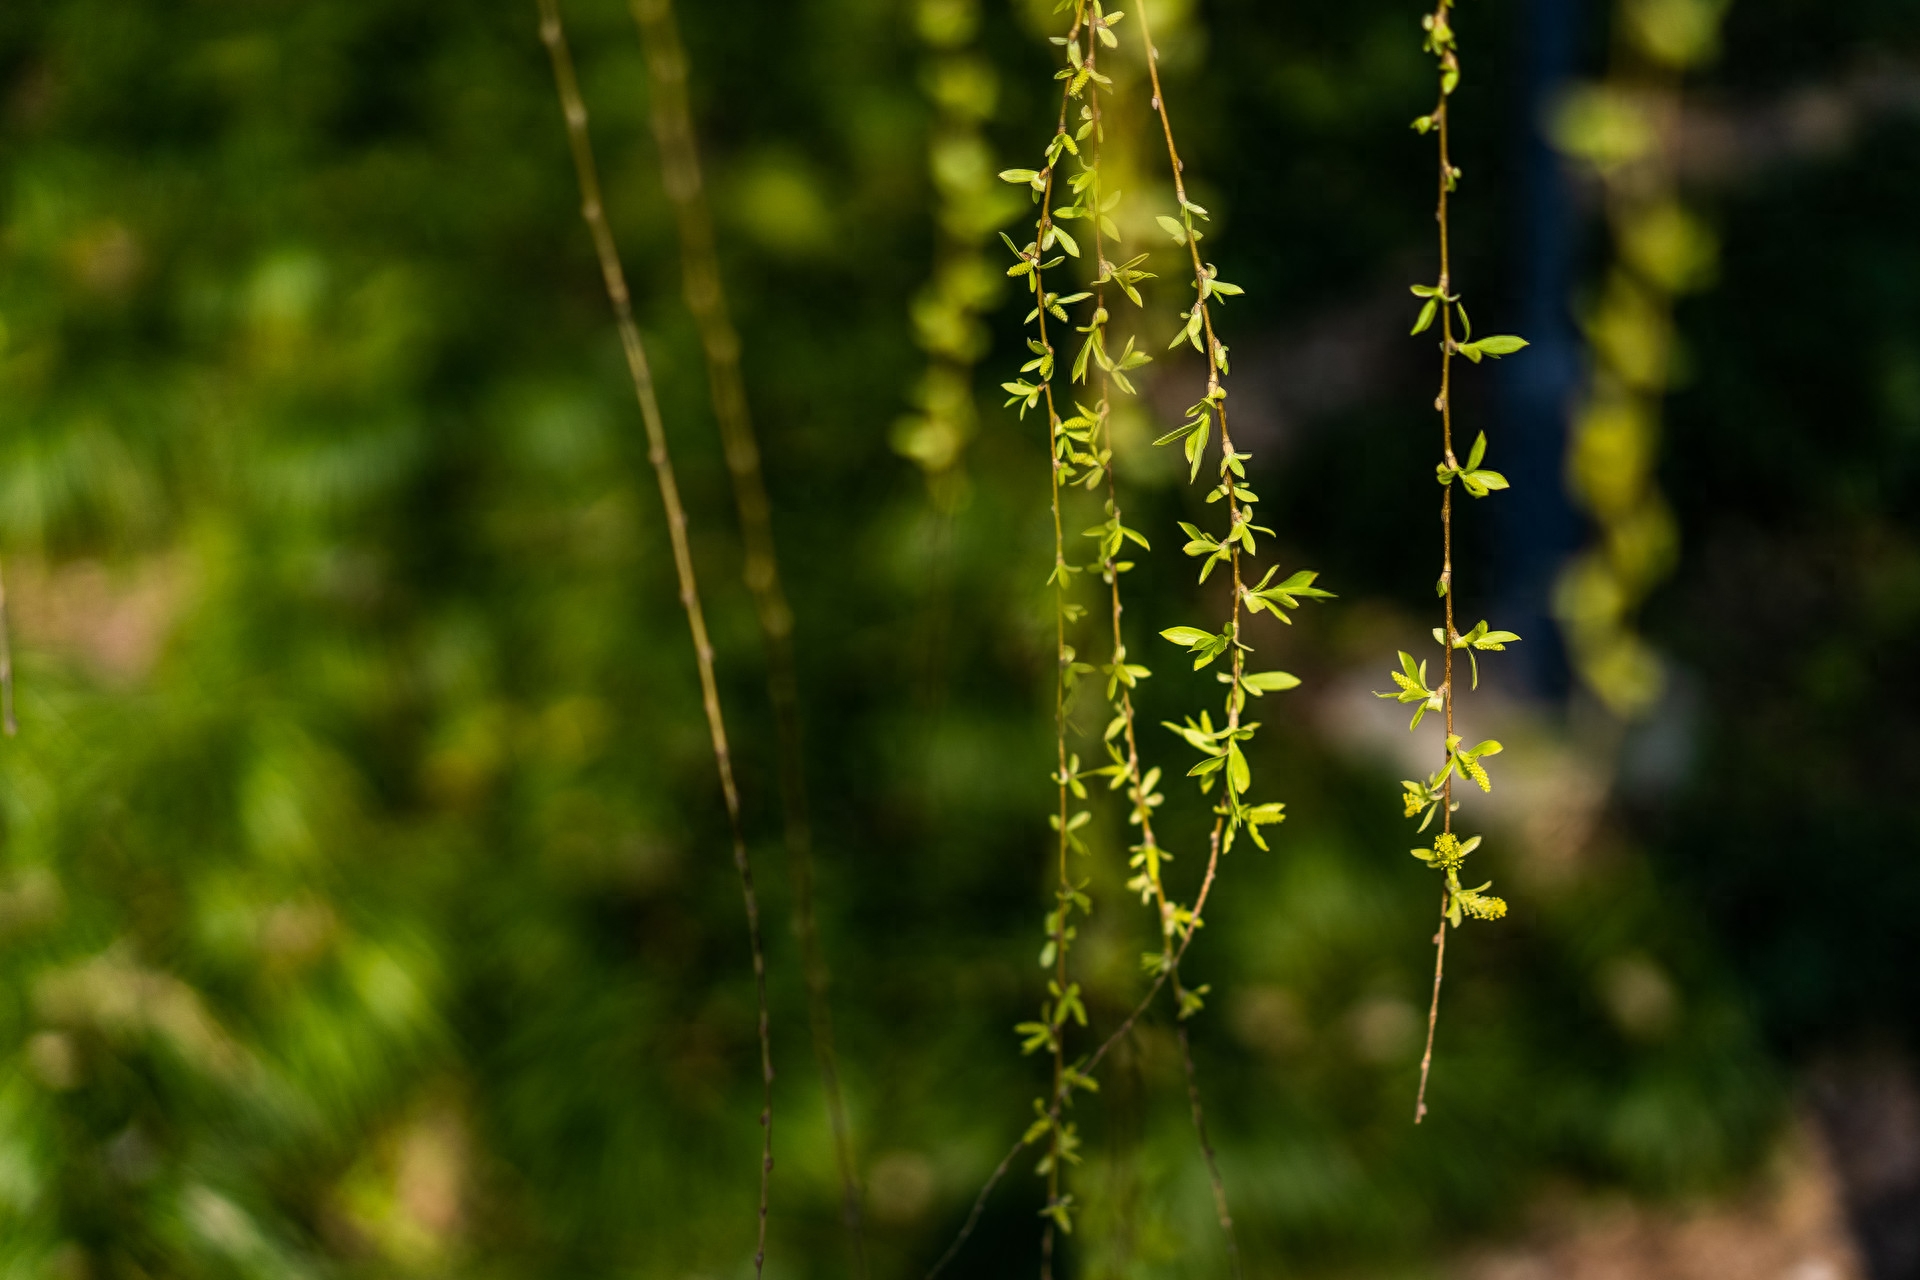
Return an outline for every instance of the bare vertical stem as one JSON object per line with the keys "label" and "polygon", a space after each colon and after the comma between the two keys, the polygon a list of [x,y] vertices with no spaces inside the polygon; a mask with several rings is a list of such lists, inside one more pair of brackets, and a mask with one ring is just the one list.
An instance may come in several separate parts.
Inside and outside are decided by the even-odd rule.
{"label": "bare vertical stem", "polygon": [[18,731],[14,706],[14,683],[9,621],[7,611],[7,599],[3,575],[0,578],[0,727],[8,738],[16,736]]}
{"label": "bare vertical stem", "polygon": [[1196,1070],[1186,1025],[1183,1020],[1177,1027],[1193,1121],[1209,1173],[1218,1219],[1222,1228],[1229,1257],[1231,1274],[1238,1280],[1242,1273],[1241,1261],[1232,1219],[1215,1153],[1208,1136],[1200,1096]]}
{"label": "bare vertical stem", "polygon": [[683,291],[697,327],[708,371],[711,397],[743,536],[745,581],[753,600],[767,658],[767,686],[774,717],[785,839],[794,888],[794,929],[801,946],[812,1036],[830,1124],[856,1277],[866,1276],[861,1187],[839,1070],[828,991],[831,975],[821,947],[814,903],[814,868],[792,612],[782,587],[768,495],[740,361],[741,343],[728,309],[688,96],[688,64],[671,0],[631,0],[630,10],[641,34],[648,66],[650,122],[659,152],[664,188],[674,208],[682,253]]}
{"label": "bare vertical stem", "polygon": [[1443,888],[1441,899],[1441,913],[1434,941],[1436,949],[1436,961],[1425,1048],[1421,1062],[1420,1088],[1416,1106],[1415,1124],[1421,1123],[1427,1110],[1424,1100],[1425,1089],[1431,1066],[1439,1005],[1440,993],[1443,977],[1449,891]]}
{"label": "bare vertical stem", "polygon": [[1109,1187],[1112,1200],[1111,1275],[1122,1280],[1132,1273],[1132,1261],[1137,1245],[1137,1221],[1140,1197],[1141,1096],[1143,1085],[1137,1044],[1129,1044],[1115,1067],[1121,1089],[1116,1089],[1107,1104],[1111,1120],[1108,1140],[1111,1146]]}
{"label": "bare vertical stem", "polygon": [[935,1280],[958,1253],[970,1237],[993,1191],[1004,1177],[1021,1150],[1028,1144],[1023,1136],[1016,1141],[1003,1157],[979,1192],[960,1231],[948,1248],[929,1270],[925,1280]]}
{"label": "bare vertical stem", "polygon": [[690,549],[685,510],[681,501],[648,360],[632,312],[631,299],[615,242],[608,225],[588,130],[588,117],[564,34],[557,0],[538,0],[541,37],[552,63],[582,200],[582,216],[592,238],[645,427],[649,456],[666,514],[681,601],[693,641],[705,714],[730,827],[733,857],[743,893],[756,985],[763,1104],[760,1119],[763,1135],[755,1265],[756,1277],[764,1270],[773,1161],[772,1128],[773,1070],[765,959],[757,899],[743,831],[740,804],[714,671],[714,656],[704,618]]}
{"label": "bare vertical stem", "polygon": [[[1163,968],[1142,998],[1122,1021],[1075,1069],[1083,1075],[1090,1075],[1106,1057],[1133,1029],[1166,984],[1190,945],[1201,922],[1201,915],[1215,883],[1221,850],[1222,825],[1217,821],[1211,835],[1209,858],[1203,881],[1186,925],[1180,931],[1180,941],[1169,966]],[[970,1237],[992,1192],[1010,1168],[1013,1161],[1028,1140],[1023,1137],[1016,1141],[984,1184],[959,1234],[928,1274],[925,1280],[935,1280]],[[1049,1117],[1057,1118],[1062,1106],[1062,1099],[1056,1095],[1049,1110]]]}

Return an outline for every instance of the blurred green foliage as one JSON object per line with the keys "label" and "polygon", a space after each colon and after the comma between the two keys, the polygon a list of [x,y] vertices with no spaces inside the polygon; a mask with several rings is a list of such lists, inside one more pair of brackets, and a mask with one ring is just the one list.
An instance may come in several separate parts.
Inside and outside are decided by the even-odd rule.
{"label": "blurred green foliage", "polygon": [[[0,11],[0,532],[21,656],[21,736],[0,748],[0,1269],[19,1277],[741,1275],[749,1263],[756,1149],[750,971],[664,539],[528,4],[50,0]],[[1217,992],[1195,1035],[1227,1178],[1257,1273],[1427,1275],[1462,1231],[1496,1234],[1554,1182],[1682,1192],[1734,1179],[1768,1148],[1783,1109],[1781,1058],[1920,1008],[1899,932],[1920,892],[1904,838],[1915,713],[1885,696],[1920,625],[1920,241],[1920,130],[1882,119],[1845,147],[1725,193],[1721,290],[1681,307],[1693,378],[1674,404],[1669,475],[1684,553],[1648,629],[1693,668],[1701,761],[1667,800],[1617,810],[1596,856],[1557,876],[1510,867],[1515,909],[1453,971],[1427,1126],[1408,1126],[1432,902],[1387,795],[1398,767],[1341,751],[1304,710],[1273,715],[1260,762],[1290,807],[1271,854],[1237,849],[1188,969]],[[989,409],[967,454],[971,497],[944,527],[887,435],[923,365],[905,316],[932,257],[918,37],[905,5],[746,0],[682,13],[791,588],[810,720],[823,914],[879,1275],[912,1275],[944,1246],[1035,1087],[1008,1031],[1039,990],[1032,944],[1045,871],[1044,439]],[[1218,252],[1278,349],[1372,288],[1394,300],[1428,236],[1413,114],[1425,76],[1404,6],[1377,0],[1291,13],[1225,0],[1168,8],[1168,71],[1183,83],[1195,171],[1240,176],[1195,196],[1216,211]],[[645,116],[640,51],[622,5],[582,0],[568,17],[688,496],[774,917],[786,910],[757,647]],[[1293,629],[1288,667],[1322,683],[1395,647],[1393,601],[1421,600],[1431,492],[1419,397],[1394,355],[1368,391],[1255,454],[1290,550],[1308,549],[1344,601]],[[1148,1026],[1119,1057],[1088,1131],[1080,1274],[1217,1275],[1218,1247],[1164,1025]],[[844,1274],[832,1168],[791,937],[772,931],[781,1138],[771,1276]],[[1728,19],[1724,90],[1755,99],[1914,36],[1898,5],[1752,2]],[[1496,91],[1463,108],[1467,270],[1499,281],[1507,122]],[[988,134],[1001,155],[1029,150],[1048,80],[1025,15],[986,5],[978,46],[1003,72]],[[1096,909],[1079,950],[1096,1025],[1136,993],[1137,911]],[[1024,1172],[995,1201],[966,1273],[1028,1265],[1039,1193]],[[1138,617],[1161,617],[1191,590],[1183,566],[1137,574]],[[1136,495],[1139,526],[1166,538],[1189,501],[1175,485]],[[1199,696],[1166,659],[1146,719]],[[1095,864],[1096,901],[1121,905],[1122,860]],[[1511,81],[1515,54],[1487,38],[1488,84]],[[925,565],[936,527],[948,557],[935,601]]]}

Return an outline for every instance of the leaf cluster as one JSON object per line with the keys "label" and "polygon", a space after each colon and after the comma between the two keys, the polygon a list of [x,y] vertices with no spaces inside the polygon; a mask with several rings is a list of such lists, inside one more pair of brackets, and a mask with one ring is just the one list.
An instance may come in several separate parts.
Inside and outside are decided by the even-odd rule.
{"label": "leaf cluster", "polygon": [[1465,860],[1481,843],[1481,837],[1475,836],[1463,841],[1450,832],[1444,832],[1435,838],[1432,847],[1411,849],[1411,855],[1445,874],[1447,885],[1447,919],[1454,928],[1459,926],[1464,915],[1488,921],[1503,918],[1508,911],[1505,900],[1487,893],[1493,882],[1488,881],[1473,889],[1467,889],[1460,882],[1458,873]]}

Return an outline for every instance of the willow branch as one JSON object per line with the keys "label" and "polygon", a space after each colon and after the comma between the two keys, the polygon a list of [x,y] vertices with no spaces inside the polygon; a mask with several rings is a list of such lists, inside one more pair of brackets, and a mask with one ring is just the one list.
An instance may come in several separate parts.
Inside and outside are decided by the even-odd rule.
{"label": "willow branch", "polygon": [[14,675],[6,592],[4,578],[0,576],[0,728],[8,738],[16,736],[18,731],[14,705]]}
{"label": "willow branch", "polygon": [[[1208,395],[1220,431],[1223,456],[1231,460],[1235,455],[1228,424],[1225,393],[1221,386],[1221,353],[1207,300],[1209,275],[1199,255],[1196,236],[1186,235],[1196,291],[1196,305],[1201,311],[1208,375]],[[1235,1277],[1240,1276],[1240,1258],[1221,1174],[1205,1129],[1204,1115],[1183,1021],[1179,1027],[1196,1135],[1204,1155],[1213,1194]],[[1177,198],[1184,218],[1188,203],[1184,182],[1184,166],[1178,152],[1166,98],[1158,73],[1158,51],[1152,39],[1146,0],[1139,0],[1137,11],[1152,91],[1152,106],[1161,123]],[[1243,590],[1241,546],[1237,540],[1232,543],[1229,559],[1232,590],[1230,622],[1232,679],[1227,706],[1229,734],[1241,727],[1245,649],[1240,643]],[[1231,530],[1252,518],[1228,483],[1227,502]],[[1225,816],[1217,822],[1213,836],[1216,860]],[[1180,982],[1177,957],[1168,970],[1178,992]],[[1226,802],[1229,808],[1236,803],[1228,780]]]}
{"label": "willow branch", "polygon": [[801,946],[811,1031],[828,1114],[856,1277],[867,1273],[858,1171],[840,1077],[828,991],[831,975],[821,947],[814,903],[814,868],[792,612],[782,587],[768,495],[740,361],[741,343],[728,309],[688,98],[688,64],[671,0],[631,0],[630,10],[642,36],[650,80],[650,122],[659,153],[664,188],[674,209],[682,254],[683,292],[696,324],[707,367],[711,397],[743,537],[745,583],[751,593],[767,659],[767,688],[774,716],[785,842],[794,886],[794,929]]}
{"label": "willow branch", "polygon": [[557,0],[537,0],[541,35],[553,67],[582,201],[581,212],[592,239],[616,322],[647,437],[649,457],[666,514],[680,597],[695,651],[703,705],[729,823],[734,864],[739,878],[747,920],[756,987],[763,1104],[760,1119],[763,1134],[755,1266],[756,1277],[764,1268],[772,1166],[772,1063],[769,1006],[758,903],[744,837],[739,797],[714,672],[714,656],[703,613],[689,543],[688,524],[671,459],[649,364],[632,312],[631,299],[616,245],[605,216],[602,195],[588,131],[588,117],[564,34]]}
{"label": "willow branch", "polygon": [[1232,1275],[1238,1280],[1242,1275],[1242,1264],[1229,1206],[1224,1193],[1224,1184],[1220,1174],[1216,1154],[1208,1136],[1199,1090],[1194,1060],[1185,1022],[1179,1022],[1177,1027],[1193,1121],[1208,1170],[1218,1218],[1225,1238]]}
{"label": "willow branch", "polygon": [[[1055,984],[1064,1002],[1067,986],[1068,926],[1071,886],[1069,867],[1069,776],[1067,748],[1067,675],[1070,661],[1065,636],[1066,621],[1065,596],[1068,579],[1061,510],[1062,462],[1059,449],[1061,422],[1053,394],[1050,364],[1043,379],[1048,421],[1050,501],[1054,540],[1054,585],[1056,608],[1055,716],[1057,767],[1057,888],[1054,914]],[[1059,1202],[1061,1165],[1058,1119],[1060,1098],[1065,1087],[1064,1024],[1053,1035],[1051,1132],[1048,1171],[1048,1208]],[[1040,344],[1052,355],[1052,346],[1047,334],[1047,310],[1042,259],[1051,222],[1055,164],[1050,164],[1046,172],[1032,273]],[[1041,1280],[1051,1280],[1055,1224],[1049,1215],[1042,1237]],[[1062,94],[1055,136],[1065,133],[1071,81]],[[1076,40],[1082,25],[1077,17],[1066,39]]]}
{"label": "willow branch", "polygon": [[958,1253],[970,1237],[993,1191],[1009,1170],[1016,1157],[1028,1143],[1024,1137],[1015,1141],[996,1167],[978,1194],[958,1235],[928,1272],[925,1280],[935,1280]]}
{"label": "willow branch", "polygon": [[1432,1059],[1444,966],[1445,945],[1448,922],[1447,910],[1451,891],[1443,888],[1441,899],[1441,913],[1435,936],[1436,960],[1425,1047],[1421,1060],[1420,1085],[1416,1106],[1415,1124],[1421,1123],[1427,1111],[1424,1096]]}
{"label": "willow branch", "polygon": [[[1448,465],[1457,464],[1452,445],[1451,364],[1455,351],[1452,308],[1445,301],[1451,290],[1449,215],[1449,196],[1455,181],[1450,159],[1449,73],[1457,77],[1459,66],[1456,54],[1450,47],[1441,54],[1441,93],[1433,118],[1438,137],[1438,186],[1436,215],[1440,261],[1438,286],[1440,295],[1442,373],[1437,405],[1442,417],[1443,455]],[[1442,690],[1446,741],[1443,745],[1443,766],[1451,763],[1455,705],[1454,658],[1456,639],[1452,553],[1452,484],[1443,489],[1441,516],[1443,531],[1443,565],[1441,577],[1445,631]],[[1436,959],[1426,1041],[1417,1093],[1414,1124],[1421,1124],[1427,1111],[1425,1102],[1441,993],[1450,889],[1443,889],[1440,922],[1436,937]],[[1441,809],[1443,834],[1451,834],[1454,771],[1449,767],[1443,779]],[[1444,23],[1450,0],[1438,0],[1432,21],[1437,26]]]}
{"label": "willow branch", "polygon": [[[1142,998],[1122,1021],[1091,1054],[1075,1065],[1075,1071],[1083,1075],[1090,1074],[1133,1028],[1150,1007],[1185,953],[1201,923],[1201,914],[1215,881],[1221,849],[1221,827],[1217,823],[1212,834],[1210,856],[1205,876],[1189,920],[1182,932],[1172,966],[1163,968]],[[960,1233],[928,1274],[925,1280],[934,1280],[970,1237],[992,1192],[1003,1178],[1017,1154],[1029,1142],[1023,1137],[1016,1142],[985,1183]],[[1057,1091],[1048,1111],[1049,1118],[1057,1120],[1065,1100]]]}

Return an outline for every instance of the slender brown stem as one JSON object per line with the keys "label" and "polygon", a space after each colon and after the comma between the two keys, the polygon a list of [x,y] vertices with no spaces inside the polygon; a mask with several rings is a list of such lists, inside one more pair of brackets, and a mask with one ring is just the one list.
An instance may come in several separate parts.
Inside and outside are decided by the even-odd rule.
{"label": "slender brown stem", "polygon": [[[1457,464],[1451,441],[1451,363],[1456,349],[1452,334],[1449,214],[1449,195],[1455,181],[1450,159],[1449,91],[1446,78],[1460,69],[1456,52],[1449,46],[1440,54],[1441,94],[1432,118],[1438,133],[1438,186],[1436,216],[1440,261],[1438,308],[1441,321],[1442,378],[1436,406],[1442,416],[1443,456],[1449,466]],[[1452,485],[1443,488],[1441,519],[1443,531],[1443,565],[1441,579],[1445,629],[1442,690],[1446,741],[1443,745],[1443,777],[1441,805],[1443,833],[1451,833],[1453,774],[1451,760],[1454,720],[1455,588],[1452,559]],[[1443,888],[1440,925],[1435,938],[1436,962],[1426,1047],[1422,1061],[1414,1120],[1419,1125],[1427,1112],[1425,1101],[1444,970],[1444,950],[1451,890]],[[1432,21],[1436,30],[1445,23],[1449,0],[1438,0]]]}
{"label": "slender brown stem", "polygon": [[1233,1224],[1215,1152],[1208,1137],[1197,1080],[1197,1075],[1186,1025],[1181,1021],[1177,1026],[1193,1120],[1208,1170],[1218,1218],[1226,1241],[1232,1275],[1238,1280],[1242,1273],[1241,1261]]}
{"label": "slender brown stem", "polygon": [[[954,1240],[927,1274],[926,1280],[935,1280],[970,1238],[992,1193],[1008,1171],[1020,1151],[1028,1144],[1024,1136],[1014,1143],[989,1177],[978,1194],[965,1222]],[[1078,1069],[1090,1073],[1104,1058],[1110,1050],[1132,1030],[1165,982],[1165,974],[1155,981],[1146,997],[1135,1007],[1115,1030]],[[1057,1116],[1059,1105],[1057,1100],[1049,1114]]]}
{"label": "slender brown stem", "polygon": [[[1154,824],[1140,775],[1140,748],[1134,732],[1133,699],[1123,686],[1119,691],[1119,712],[1127,749],[1125,776],[1140,820],[1140,847],[1146,854],[1148,885],[1156,905],[1165,960],[1164,971],[1178,984],[1177,963],[1173,963],[1173,915],[1158,866],[1161,854],[1154,838]],[[1206,1131],[1206,1112],[1200,1103],[1200,1082],[1194,1073],[1194,1061],[1187,1039],[1187,1023],[1175,1023],[1181,1042],[1181,1056],[1187,1065],[1187,1098],[1213,1190],[1213,1206],[1217,1211],[1236,1279],[1240,1276],[1240,1248],[1233,1232],[1233,1213],[1227,1209],[1227,1194]],[[1112,557],[1106,557],[1106,577],[1114,627],[1114,665],[1117,671],[1127,658],[1127,648],[1119,627],[1119,571]],[[1112,436],[1107,435],[1106,491],[1114,519],[1119,520],[1119,502],[1112,458]],[[1094,219],[1094,261],[1106,272],[1106,250],[1098,219]],[[1100,421],[1109,422],[1104,373],[1100,393]],[[1097,287],[1093,294],[1096,311],[1106,311],[1106,290]],[[1131,1016],[1107,1043],[1115,1044],[1134,1027]],[[1100,132],[1099,96],[1094,96],[1094,137]],[[1161,989],[1157,982],[1148,994],[1148,1001]],[[1219,831],[1215,830],[1215,849],[1219,843]]]}
{"label": "slender brown stem", "polygon": [[[1118,693],[1126,753],[1124,761],[1126,784],[1142,829],[1141,852],[1160,931],[1163,954],[1163,975],[1172,971],[1176,924],[1173,906],[1166,894],[1159,863],[1167,856],[1157,843],[1146,794],[1136,731],[1136,716],[1129,692],[1123,683]],[[1110,555],[1103,565],[1108,579],[1112,636],[1112,661],[1118,669],[1126,662],[1126,653],[1121,622],[1123,610],[1118,569]],[[1121,518],[1114,472],[1110,459],[1106,469],[1107,490],[1115,521]],[[1111,454],[1112,446],[1104,387],[1101,417],[1108,430],[1106,446]],[[1154,983],[1148,998],[1159,990],[1160,982]],[[1101,239],[1096,220],[1096,247]],[[1103,295],[1096,303],[1103,310]]]}
{"label": "slender brown stem", "polygon": [[[1225,456],[1234,456],[1226,410],[1226,394],[1221,386],[1219,345],[1202,289],[1208,274],[1199,256],[1195,238],[1185,237],[1189,248],[1197,293],[1196,305],[1201,309],[1208,367],[1208,401],[1212,403]],[[1158,54],[1151,37],[1146,4],[1141,0],[1137,11],[1153,93],[1152,104],[1162,123],[1177,199],[1184,213],[1187,203],[1183,177],[1184,167],[1178,154],[1166,101],[1158,76]],[[1243,702],[1240,683],[1244,672],[1244,651],[1239,644],[1243,590],[1240,543],[1234,541],[1229,558],[1232,580],[1232,600],[1230,621],[1232,674],[1228,705],[1229,730],[1238,730]],[[1231,529],[1252,518],[1250,512],[1243,509],[1231,488],[1226,496]]]}
{"label": "slender brown stem", "polygon": [[[1196,237],[1186,236],[1195,280],[1196,304],[1202,315],[1208,373],[1208,396],[1220,429],[1223,458],[1235,457],[1226,411],[1226,396],[1220,381],[1221,355],[1204,289],[1209,276],[1198,254]],[[1235,1277],[1240,1276],[1241,1262],[1224,1186],[1209,1138],[1183,1020],[1179,1025],[1195,1131],[1205,1159],[1218,1214]],[[1184,166],[1178,154],[1165,95],[1158,76],[1158,51],[1152,40],[1146,0],[1139,0],[1137,11],[1152,89],[1152,105],[1162,124],[1175,191],[1185,219],[1187,201],[1184,185]],[[1229,555],[1232,593],[1230,623],[1232,672],[1227,707],[1229,732],[1239,730],[1243,703],[1244,650],[1240,643],[1243,588],[1240,544],[1235,540]],[[1252,518],[1229,484],[1226,496],[1231,529]],[[1180,986],[1177,957],[1168,968],[1178,993]],[[1216,823],[1213,842],[1217,861],[1223,818]],[[1234,803],[1230,789],[1226,801],[1229,809]]]}
{"label": "slender brown stem", "polygon": [[556,0],[537,0],[541,38],[552,62],[582,201],[581,213],[591,236],[614,315],[647,436],[649,457],[666,514],[680,597],[693,641],[705,714],[728,818],[734,863],[742,888],[756,986],[763,1107],[759,1118],[763,1133],[755,1263],[756,1277],[764,1270],[772,1167],[772,1086],[774,1081],[765,959],[757,899],[743,831],[740,804],[714,670],[714,656],[702,610],[689,544],[688,525],[669,451],[650,368],[632,310],[630,294],[613,236],[608,225],[588,130],[588,121]]}
{"label": "slender brown stem", "polygon": [[674,208],[682,253],[683,291],[697,327],[709,375],[710,394],[743,535],[744,580],[752,597],[767,659],[767,686],[774,717],[785,840],[794,889],[793,926],[801,947],[812,1037],[828,1115],[856,1278],[867,1275],[860,1182],[838,1064],[828,991],[831,975],[821,947],[814,903],[814,871],[792,612],[782,587],[768,495],[740,361],[741,343],[729,313],[688,96],[688,64],[671,0],[631,0],[630,10],[641,34],[648,67],[650,122],[659,152],[663,186]]}
{"label": "slender brown stem", "polygon": [[[1163,954],[1170,952],[1174,925],[1172,908],[1166,895],[1159,865],[1165,856],[1158,845],[1144,787],[1136,729],[1136,717],[1125,672],[1126,652],[1122,627],[1123,608],[1119,569],[1112,555],[1106,555],[1102,566],[1109,588],[1112,655],[1126,747],[1124,778],[1142,831],[1141,851],[1162,939]],[[1110,515],[1118,523],[1122,517],[1117,488],[1107,375],[1100,371],[1099,416],[1106,455],[1105,478]],[[1106,315],[1104,284],[1110,273],[1101,218],[1091,218],[1096,255],[1095,316]],[[1095,155],[1103,144],[1103,124],[1097,90],[1090,97]],[[1100,191],[1096,189],[1093,205],[1098,209]],[[1089,336],[1104,342],[1104,331]],[[1089,54],[1090,67],[1095,55]]]}
{"label": "slender brown stem", "polygon": [[[1146,852],[1148,881],[1161,925],[1163,952],[1167,959],[1160,976],[1134,1011],[1080,1069],[1089,1072],[1120,1039],[1129,1032],[1164,983],[1178,969],[1173,942],[1176,928],[1172,906],[1166,896],[1158,865],[1162,856],[1152,827],[1151,808],[1146,804],[1136,729],[1136,717],[1129,693],[1123,681],[1119,689],[1124,738],[1127,748],[1124,773],[1142,830],[1142,849]],[[1113,663],[1118,670],[1125,661],[1126,654],[1121,621],[1123,611],[1118,569],[1111,556],[1106,556],[1103,565],[1109,587]],[[1121,517],[1112,449],[1107,379],[1101,372],[1100,417],[1108,459],[1104,469],[1111,514],[1116,521]],[[1092,222],[1098,275],[1094,290],[1096,315],[1105,313],[1104,282],[1108,272],[1104,233],[1098,216]],[[1221,830],[1217,824],[1213,834],[1213,851],[1204,885],[1194,908],[1195,923],[1217,872]],[[1097,90],[1090,95],[1095,154],[1103,141],[1101,115]],[[1096,66],[1098,42],[1089,40],[1088,68]],[[1182,956],[1195,928],[1189,926],[1178,953]],[[1095,208],[1101,204],[1096,190]]]}
{"label": "slender brown stem", "polygon": [[[1074,1068],[1081,1074],[1090,1075],[1116,1045],[1126,1037],[1146,1012],[1183,957],[1201,923],[1201,914],[1215,882],[1221,850],[1222,824],[1217,821],[1211,835],[1209,860],[1202,885],[1170,966],[1162,969],[1145,995],[1096,1049]],[[936,1280],[939,1273],[958,1252],[972,1233],[989,1197],[1027,1140],[1023,1137],[1014,1144],[983,1187],[960,1233],[925,1279]],[[1056,1094],[1048,1113],[1051,1118],[1057,1118],[1064,1101]]]}
{"label": "slender brown stem", "polygon": [[1415,1124],[1421,1123],[1427,1111],[1424,1096],[1432,1059],[1444,966],[1445,943],[1448,922],[1447,913],[1449,890],[1443,889],[1441,900],[1441,913],[1434,941],[1436,949],[1436,961],[1425,1048],[1421,1062],[1420,1087],[1416,1105]]}
{"label": "slender brown stem", "polygon": [[8,737],[16,736],[18,731],[14,706],[14,683],[9,621],[7,611],[7,599],[3,575],[0,578],[0,727]]}
{"label": "slender brown stem", "polygon": [[1015,1142],[1003,1157],[978,1194],[960,1231],[948,1248],[928,1272],[925,1280],[935,1280],[958,1253],[970,1237],[993,1191],[1009,1170],[1014,1160],[1027,1143],[1024,1137]]}
{"label": "slender brown stem", "polygon": [[1129,1042],[1128,1051],[1118,1056],[1113,1073],[1115,1087],[1109,1091],[1107,1104],[1109,1149],[1110,1249],[1109,1274],[1116,1277],[1132,1276],[1140,1208],[1140,1149],[1142,1138],[1141,1098],[1143,1085],[1138,1044]]}
{"label": "slender brown stem", "polygon": [[[1066,612],[1056,603],[1056,667],[1054,687],[1057,760],[1058,883],[1054,915],[1055,973],[1056,1001],[1063,1001],[1067,985],[1068,919],[1071,885],[1068,861],[1069,833],[1066,685],[1069,660],[1065,636]],[[1054,539],[1054,586],[1057,603],[1063,601],[1067,585],[1062,522],[1059,447],[1060,420],[1054,408],[1049,379],[1048,391],[1050,496]],[[1057,1019],[1052,1040],[1052,1097],[1059,1098],[1064,1082],[1064,1019]],[[1058,1129],[1050,1137],[1053,1158],[1048,1165],[1048,1207],[1059,1201],[1061,1165]],[[1050,1216],[1043,1231],[1041,1280],[1050,1280],[1055,1224]],[[1037,263],[1034,270],[1041,341],[1046,346],[1046,309],[1040,269]],[[1043,203],[1051,201],[1052,180],[1050,171]]]}
{"label": "slender brown stem", "polygon": [[[1052,929],[1055,952],[1054,983],[1060,993],[1055,1001],[1064,1001],[1067,985],[1068,922],[1071,887],[1069,867],[1069,778],[1067,748],[1067,675],[1070,661],[1065,637],[1068,570],[1064,550],[1061,497],[1063,463],[1059,455],[1061,419],[1055,405],[1051,376],[1041,378],[1048,418],[1050,500],[1054,539],[1054,567],[1051,579],[1056,598],[1056,645],[1055,708],[1057,769],[1058,883]],[[1047,1176],[1049,1211],[1059,1202],[1062,1158],[1057,1120],[1065,1081],[1064,1022],[1054,1028],[1050,1116],[1056,1121],[1050,1134],[1050,1157]],[[1050,226],[1055,164],[1048,164],[1041,198],[1031,279],[1033,283],[1040,345],[1051,355],[1053,350],[1047,335],[1047,308],[1041,261]],[[1050,1215],[1043,1231],[1041,1280],[1050,1280],[1055,1224]],[[1055,136],[1065,133],[1071,82],[1063,90]],[[1078,13],[1066,39],[1077,40],[1083,24]]]}

